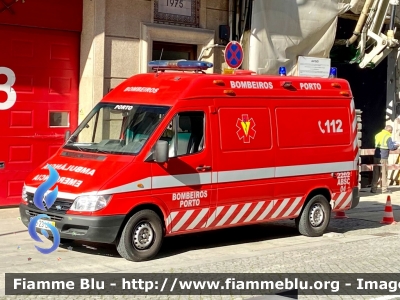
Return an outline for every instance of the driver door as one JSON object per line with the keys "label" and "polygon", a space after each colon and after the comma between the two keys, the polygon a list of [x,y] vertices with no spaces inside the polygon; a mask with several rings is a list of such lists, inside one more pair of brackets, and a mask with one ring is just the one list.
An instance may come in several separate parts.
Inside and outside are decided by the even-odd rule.
{"label": "driver door", "polygon": [[166,225],[167,233],[173,233],[196,230],[204,228],[208,218],[211,203],[215,203],[214,199],[215,195],[212,184],[212,174],[213,164],[211,152],[211,142],[209,118],[208,113],[201,109],[194,109],[180,112],[175,115],[170,124],[165,130],[161,139],[169,141],[169,160],[163,164],[159,164],[155,162],[152,165],[152,189],[153,195],[165,202],[169,209],[169,214]]}

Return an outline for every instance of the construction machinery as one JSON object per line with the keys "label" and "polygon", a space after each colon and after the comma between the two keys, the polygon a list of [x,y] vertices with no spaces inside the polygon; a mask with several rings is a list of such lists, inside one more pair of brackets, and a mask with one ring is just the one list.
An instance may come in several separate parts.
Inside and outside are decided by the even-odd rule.
{"label": "construction machinery", "polygon": [[[356,54],[350,62],[359,64],[360,68],[373,68],[379,64],[391,51],[398,48],[400,42],[395,37],[396,26],[395,28],[396,10],[399,5],[399,0],[366,0],[355,29],[352,36],[348,39],[339,41],[339,44],[344,43],[348,47],[354,43],[354,45],[357,49]],[[382,31],[384,26],[388,18],[389,18],[388,28],[385,35]],[[390,17],[387,16],[390,11]]]}

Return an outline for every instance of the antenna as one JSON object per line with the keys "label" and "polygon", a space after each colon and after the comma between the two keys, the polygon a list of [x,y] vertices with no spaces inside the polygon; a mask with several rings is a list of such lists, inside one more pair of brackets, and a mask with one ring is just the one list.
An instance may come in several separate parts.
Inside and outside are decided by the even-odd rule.
{"label": "antenna", "polygon": [[[160,63],[163,53],[163,48],[162,48],[159,61]],[[159,66],[156,71],[156,76],[158,76]]]}

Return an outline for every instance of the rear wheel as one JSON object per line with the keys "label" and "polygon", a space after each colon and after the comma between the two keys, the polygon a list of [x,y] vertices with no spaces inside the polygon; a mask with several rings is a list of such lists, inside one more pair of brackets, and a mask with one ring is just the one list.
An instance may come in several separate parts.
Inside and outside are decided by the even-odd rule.
{"label": "rear wheel", "polygon": [[302,212],[295,220],[296,226],[301,234],[306,236],[313,237],[322,236],[324,232],[328,226],[330,221],[330,206],[326,198],[322,195],[316,195],[307,203]]}
{"label": "rear wheel", "polygon": [[117,241],[117,250],[121,256],[130,261],[142,261],[151,259],[157,254],[161,247],[163,238],[162,229],[162,225],[160,217],[152,210],[141,210],[133,215],[126,224],[121,235]]}

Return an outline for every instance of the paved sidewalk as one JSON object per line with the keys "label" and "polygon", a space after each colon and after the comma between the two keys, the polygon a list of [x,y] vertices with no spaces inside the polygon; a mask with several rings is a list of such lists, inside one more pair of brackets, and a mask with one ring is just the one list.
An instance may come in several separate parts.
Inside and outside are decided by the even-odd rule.
{"label": "paved sidewalk", "polygon": [[[36,297],[1,297],[4,293],[4,272],[24,272],[101,273],[139,273],[143,272],[168,273],[266,273],[300,273],[304,272],[315,273],[399,273],[400,250],[400,224],[392,225],[380,224],[388,195],[376,194],[362,191],[360,205],[354,209],[346,212],[348,219],[331,219],[330,227],[324,237],[310,238],[298,234],[292,221],[288,220],[251,226],[246,226],[167,238],[158,257],[151,261],[139,263],[128,262],[119,256],[113,245],[105,245],[85,243],[72,243],[73,251],[68,250],[68,245],[63,245],[54,253],[45,256],[36,251],[25,227],[18,218],[19,214],[18,208],[0,209],[0,299],[50,299],[50,296]],[[395,219],[400,222],[400,187],[390,187],[394,192],[390,195]],[[346,296],[324,296],[324,299],[372,299],[380,297]],[[99,296],[91,299],[144,299],[136,296]],[[88,299],[88,296],[71,297],[59,296],[63,299]],[[162,296],[157,299],[179,299],[175,296]],[[321,297],[303,296],[299,299],[321,299]],[[203,299],[227,299],[216,296],[200,298]],[[232,296],[228,299],[245,299],[238,296]],[[156,299],[155,297],[149,297],[145,299]],[[381,298],[381,300],[397,298]]]}

